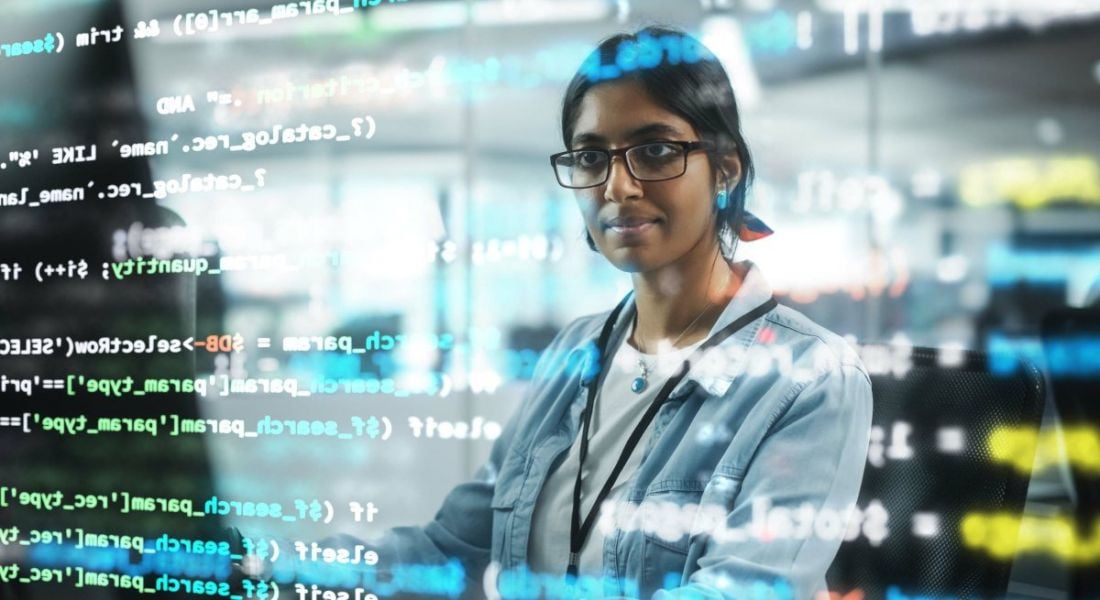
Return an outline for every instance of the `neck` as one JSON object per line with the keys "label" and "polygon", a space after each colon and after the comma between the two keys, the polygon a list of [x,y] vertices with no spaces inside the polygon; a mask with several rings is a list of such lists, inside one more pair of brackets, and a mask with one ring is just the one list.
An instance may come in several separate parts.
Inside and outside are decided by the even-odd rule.
{"label": "neck", "polygon": [[637,312],[637,319],[631,344],[648,353],[656,353],[663,344],[678,348],[690,345],[704,339],[726,305],[740,286],[743,276],[720,256],[716,246],[711,251],[697,257],[685,256],[682,260],[653,271],[633,274],[633,282]]}

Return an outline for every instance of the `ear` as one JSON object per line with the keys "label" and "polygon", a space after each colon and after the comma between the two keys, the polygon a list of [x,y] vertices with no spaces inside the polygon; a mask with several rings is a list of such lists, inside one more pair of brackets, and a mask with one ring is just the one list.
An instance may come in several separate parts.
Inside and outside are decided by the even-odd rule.
{"label": "ear", "polygon": [[735,153],[731,153],[718,158],[720,168],[716,175],[716,189],[721,189],[724,183],[730,191],[740,182],[742,173],[742,166],[739,156]]}

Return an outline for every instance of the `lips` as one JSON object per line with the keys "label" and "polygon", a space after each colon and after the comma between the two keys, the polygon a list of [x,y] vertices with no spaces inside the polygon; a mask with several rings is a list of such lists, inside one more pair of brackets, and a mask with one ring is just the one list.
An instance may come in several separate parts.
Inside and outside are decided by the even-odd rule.
{"label": "lips", "polygon": [[605,228],[616,234],[616,236],[625,242],[634,241],[641,242],[641,236],[643,236],[655,227],[660,220],[659,218],[640,215],[621,215],[606,222]]}
{"label": "lips", "polygon": [[616,217],[606,222],[609,229],[636,229],[649,224],[661,220],[656,217],[649,217],[633,216],[631,217]]}

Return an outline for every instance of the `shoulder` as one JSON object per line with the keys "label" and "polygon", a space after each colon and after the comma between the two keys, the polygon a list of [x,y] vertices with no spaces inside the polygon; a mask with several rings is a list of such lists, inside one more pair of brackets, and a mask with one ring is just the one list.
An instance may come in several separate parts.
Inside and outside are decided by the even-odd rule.
{"label": "shoulder", "polygon": [[574,346],[581,345],[587,341],[598,337],[606,321],[611,316],[612,308],[604,311],[577,317],[562,328],[559,332],[551,346],[557,343],[563,346]]}
{"label": "shoulder", "polygon": [[818,380],[831,375],[858,374],[860,379],[870,383],[867,371],[856,350],[845,338],[817,323],[795,309],[781,304],[764,316],[765,325],[761,328],[771,330],[764,338],[791,351],[792,370],[802,373],[801,379]]}
{"label": "shoulder", "polygon": [[770,328],[772,332],[766,336],[790,352],[789,372],[776,372],[778,386],[770,414],[769,431],[780,431],[792,427],[791,431],[801,431],[810,424],[822,431],[843,432],[842,437],[865,438],[870,428],[873,405],[871,379],[855,348],[845,338],[817,323],[795,309],[781,305],[765,316],[762,328]]}
{"label": "shoulder", "polygon": [[596,342],[606,320],[613,310],[608,310],[575,318],[560,330],[540,356],[534,375],[535,383],[544,382],[548,379],[575,376],[579,377],[587,363],[586,359],[596,353]]}

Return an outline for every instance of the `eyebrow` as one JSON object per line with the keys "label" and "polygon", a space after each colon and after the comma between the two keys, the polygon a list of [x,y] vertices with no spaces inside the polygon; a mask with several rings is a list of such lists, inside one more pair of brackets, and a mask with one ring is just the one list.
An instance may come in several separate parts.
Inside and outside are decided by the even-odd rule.
{"label": "eyebrow", "polygon": [[[626,139],[635,139],[654,135],[677,136],[683,135],[681,131],[670,125],[662,123],[651,123],[634,129],[627,133]],[[576,146],[582,144],[607,142],[606,138],[593,133],[581,133],[573,137],[571,146]]]}

